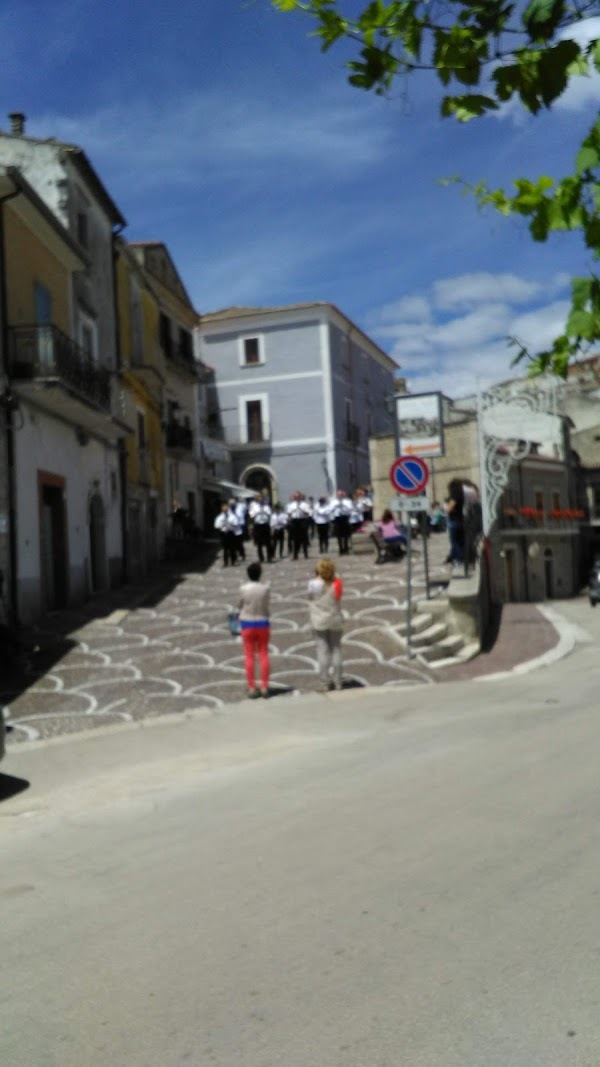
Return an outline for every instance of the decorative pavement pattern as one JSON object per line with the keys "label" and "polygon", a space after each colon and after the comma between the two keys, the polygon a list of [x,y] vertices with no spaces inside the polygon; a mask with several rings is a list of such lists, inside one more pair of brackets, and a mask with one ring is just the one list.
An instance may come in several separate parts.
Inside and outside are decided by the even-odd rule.
{"label": "decorative pavement pattern", "polygon": [[[241,640],[228,634],[227,613],[237,607],[237,590],[245,575],[245,563],[225,570],[219,558],[168,566],[144,586],[127,587],[76,610],[51,615],[26,635],[31,651],[23,674],[9,682],[0,680],[0,703],[8,707],[11,742],[74,732],[93,726],[179,713],[194,708],[218,709],[247,696]],[[373,554],[350,555],[339,559],[332,553],[344,582],[344,687],[379,685],[403,688],[436,682],[433,671],[408,657],[394,630],[406,619],[406,560],[375,565]],[[313,545],[310,560],[285,558],[263,567],[263,575],[271,581],[271,695],[312,691],[319,686],[315,651],[308,621],[307,583],[319,555]],[[432,596],[443,590],[449,572],[442,561],[448,547],[445,536],[429,538]],[[421,541],[416,542],[413,557],[413,599],[425,599],[425,581]],[[254,546],[246,545],[248,561],[254,557]]]}

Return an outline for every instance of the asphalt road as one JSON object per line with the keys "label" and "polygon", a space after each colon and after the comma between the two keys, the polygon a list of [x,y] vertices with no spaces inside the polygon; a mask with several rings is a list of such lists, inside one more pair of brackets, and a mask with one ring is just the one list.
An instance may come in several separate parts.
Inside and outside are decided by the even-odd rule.
{"label": "asphalt road", "polygon": [[403,691],[365,691],[238,704],[183,717],[13,748],[4,767],[5,795],[27,781],[31,785],[0,803],[2,988],[0,992],[0,1063],[18,1067],[174,1067],[178,1065],[272,1067],[596,1067],[600,1062],[600,847],[598,667],[595,639],[550,668],[499,683],[460,683]]}

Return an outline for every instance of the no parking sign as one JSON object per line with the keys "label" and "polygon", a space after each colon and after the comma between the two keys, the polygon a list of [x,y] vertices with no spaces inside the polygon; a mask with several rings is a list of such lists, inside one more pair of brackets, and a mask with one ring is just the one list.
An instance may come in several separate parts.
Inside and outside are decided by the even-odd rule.
{"label": "no parking sign", "polygon": [[389,474],[391,483],[397,492],[410,496],[419,495],[423,493],[429,478],[429,471],[425,461],[415,456],[398,457],[391,466]]}

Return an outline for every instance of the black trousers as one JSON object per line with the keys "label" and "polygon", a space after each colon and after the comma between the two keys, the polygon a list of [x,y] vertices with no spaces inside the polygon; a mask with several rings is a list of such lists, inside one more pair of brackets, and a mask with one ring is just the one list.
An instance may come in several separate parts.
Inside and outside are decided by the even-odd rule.
{"label": "black trousers", "polygon": [[260,562],[265,562],[265,557],[270,562],[273,556],[271,540],[271,533],[269,523],[262,524],[255,524],[253,532],[255,545],[256,545],[259,559]]}
{"label": "black trousers", "polygon": [[297,559],[300,551],[302,548],[305,558],[308,558],[308,525],[306,521],[302,519],[292,519],[289,525],[293,558]]}
{"label": "black trousers", "polygon": [[350,529],[348,516],[338,516],[334,521],[333,525],[334,529],[334,533],[337,540],[340,555],[349,553],[349,545]]}
{"label": "black trousers", "polygon": [[223,554],[223,566],[225,567],[235,562],[236,556],[236,540],[235,535],[231,532],[222,532],[220,535]]}
{"label": "black trousers", "polygon": [[318,534],[319,544],[319,552],[327,552],[329,545],[329,523],[314,523]]}
{"label": "black trousers", "polygon": [[285,536],[285,530],[282,528],[278,528],[273,531],[271,545],[272,543],[272,558],[277,554],[277,548],[279,548],[279,558],[283,558],[284,554]]}

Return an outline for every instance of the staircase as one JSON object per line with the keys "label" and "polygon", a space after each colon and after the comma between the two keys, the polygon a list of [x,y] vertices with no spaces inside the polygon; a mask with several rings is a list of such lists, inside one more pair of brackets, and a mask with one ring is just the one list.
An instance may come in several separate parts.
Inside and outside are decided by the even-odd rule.
{"label": "staircase", "polygon": [[[434,670],[466,662],[478,654],[480,650],[480,640],[469,640],[454,626],[449,598],[440,597],[432,600],[416,601],[411,622],[411,648],[418,661]],[[401,644],[407,649],[407,623],[403,623],[395,628]]]}

